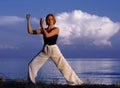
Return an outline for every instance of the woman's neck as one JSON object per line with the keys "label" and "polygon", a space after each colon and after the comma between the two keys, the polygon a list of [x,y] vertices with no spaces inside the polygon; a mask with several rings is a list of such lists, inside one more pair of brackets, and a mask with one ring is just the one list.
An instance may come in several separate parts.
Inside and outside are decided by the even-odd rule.
{"label": "woman's neck", "polygon": [[53,28],[54,28],[53,24],[52,26],[48,26],[48,30],[52,29]]}

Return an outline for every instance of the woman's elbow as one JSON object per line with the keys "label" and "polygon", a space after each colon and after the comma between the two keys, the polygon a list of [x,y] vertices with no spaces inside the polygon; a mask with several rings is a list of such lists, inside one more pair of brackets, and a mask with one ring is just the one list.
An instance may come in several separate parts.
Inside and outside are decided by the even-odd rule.
{"label": "woman's elbow", "polygon": [[46,35],[46,38],[49,38],[51,36]]}
{"label": "woman's elbow", "polygon": [[28,34],[34,34],[30,31],[28,31]]}

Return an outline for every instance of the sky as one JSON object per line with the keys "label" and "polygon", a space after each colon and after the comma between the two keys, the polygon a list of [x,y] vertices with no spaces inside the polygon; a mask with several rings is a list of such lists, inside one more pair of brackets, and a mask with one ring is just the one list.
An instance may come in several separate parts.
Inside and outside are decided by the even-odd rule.
{"label": "sky", "polygon": [[64,56],[69,58],[73,57],[84,58],[102,58],[120,58],[120,53],[119,55],[120,49],[120,10],[119,12],[120,7],[119,2],[120,4],[120,0],[67,0],[31,0],[0,0],[0,58],[31,58],[33,57],[42,49],[43,43],[42,35],[31,35],[27,33],[27,26],[26,17],[25,17],[27,13],[31,14],[31,25],[33,29],[36,29],[40,27],[39,24],[39,19],[42,17],[44,20],[48,13],[52,13],[55,15],[57,22],[55,26],[57,26],[60,28],[60,32],[59,37],[57,42],[60,49]]}

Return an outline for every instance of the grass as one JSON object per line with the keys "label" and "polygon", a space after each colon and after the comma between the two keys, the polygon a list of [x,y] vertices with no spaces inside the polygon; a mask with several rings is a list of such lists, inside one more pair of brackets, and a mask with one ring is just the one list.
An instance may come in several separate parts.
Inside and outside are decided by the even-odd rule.
{"label": "grass", "polygon": [[111,85],[99,84],[85,84],[77,86],[62,85],[60,84],[52,84],[42,83],[40,82],[35,85],[31,84],[28,83],[24,81],[25,82],[15,81],[3,81],[5,82],[0,82],[0,88],[120,88],[120,85],[113,85],[115,84]]}
{"label": "grass", "polygon": [[29,83],[24,79],[23,78],[14,80],[9,80],[11,81],[6,80],[2,77],[0,77],[0,88],[120,88],[120,84],[113,84],[109,85],[101,84],[86,84],[74,86],[59,84],[55,83],[57,82],[51,83],[47,83],[39,82],[35,85]]}

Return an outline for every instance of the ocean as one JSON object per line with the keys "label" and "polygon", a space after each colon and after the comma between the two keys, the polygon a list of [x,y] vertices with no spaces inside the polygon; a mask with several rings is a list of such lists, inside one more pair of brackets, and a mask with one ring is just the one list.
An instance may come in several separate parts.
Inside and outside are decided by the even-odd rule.
{"label": "ocean", "polygon": [[[67,58],[67,60],[70,65],[74,70],[81,80],[83,80],[84,83],[101,84],[120,84],[120,58]],[[10,80],[19,79],[27,79],[28,69],[28,63],[29,63],[31,59],[27,58],[0,58],[0,78],[1,76],[4,77],[6,79],[12,79]],[[66,84],[66,82],[65,80],[55,65],[52,61],[51,59],[45,63],[38,73],[38,75],[36,79],[38,81],[40,81],[52,83],[57,83]]]}

